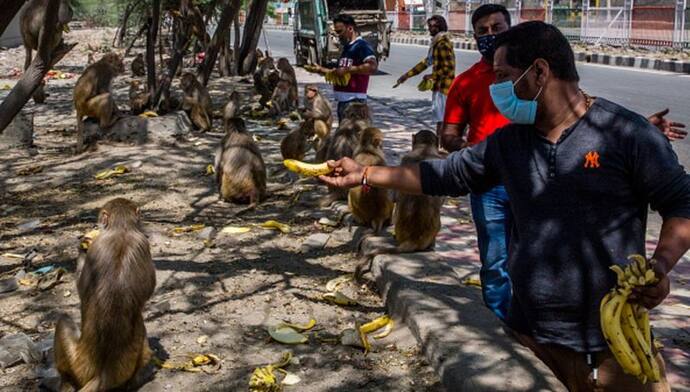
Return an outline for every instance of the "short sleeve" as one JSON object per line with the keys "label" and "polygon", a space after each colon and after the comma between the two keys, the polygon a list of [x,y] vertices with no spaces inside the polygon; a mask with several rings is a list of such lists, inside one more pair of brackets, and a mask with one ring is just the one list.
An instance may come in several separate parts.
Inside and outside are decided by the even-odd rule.
{"label": "short sleeve", "polygon": [[362,43],[359,46],[358,51],[359,57],[363,63],[371,59],[376,60],[376,56],[375,53],[369,43],[368,43],[362,39]]}
{"label": "short sleeve", "polygon": [[461,79],[462,75],[458,75],[453,82],[448,92],[446,103],[444,118],[444,122],[448,124],[465,124],[468,117],[461,96]]}

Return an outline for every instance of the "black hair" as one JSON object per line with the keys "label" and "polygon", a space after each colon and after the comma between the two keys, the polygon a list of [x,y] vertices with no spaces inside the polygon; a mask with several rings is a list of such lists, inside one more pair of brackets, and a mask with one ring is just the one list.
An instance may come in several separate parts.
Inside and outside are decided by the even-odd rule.
{"label": "black hair", "polygon": [[498,4],[484,4],[477,8],[472,14],[471,22],[474,29],[478,20],[486,16],[496,13],[502,13],[508,26],[512,25],[511,24],[511,17],[508,11],[505,6]]}
{"label": "black hair", "polygon": [[444,17],[440,15],[433,15],[427,20],[427,24],[431,21],[435,21],[438,25],[439,31],[443,32],[447,32],[448,28],[447,23]]}
{"label": "black hair", "polygon": [[338,14],[333,18],[333,22],[334,24],[339,22],[344,24],[347,26],[351,26],[356,28],[356,23],[354,19],[351,15],[343,14]]}
{"label": "black hair", "polygon": [[544,59],[548,64],[555,77],[561,80],[571,82],[579,81],[579,76],[576,68],[573,51],[568,41],[557,27],[540,21],[530,21],[519,24],[500,34],[496,37],[495,46],[496,50],[503,45],[506,49],[506,60],[508,65],[524,70],[531,66],[537,58]]}

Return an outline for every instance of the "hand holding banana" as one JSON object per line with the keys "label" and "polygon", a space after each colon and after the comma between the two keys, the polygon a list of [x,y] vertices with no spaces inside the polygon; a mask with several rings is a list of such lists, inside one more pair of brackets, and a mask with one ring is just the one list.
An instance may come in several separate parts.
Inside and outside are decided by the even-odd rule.
{"label": "hand holding banana", "polygon": [[660,370],[652,350],[651,331],[648,312],[646,308],[637,303],[628,302],[633,289],[657,283],[658,279],[653,269],[656,260],[647,261],[642,255],[631,255],[628,259],[632,262],[624,268],[618,265],[614,265],[609,268],[618,276],[616,286],[608,293],[603,298],[600,305],[600,318],[602,332],[611,351],[625,373],[636,376],[643,384],[648,381],[657,382],[660,378]]}

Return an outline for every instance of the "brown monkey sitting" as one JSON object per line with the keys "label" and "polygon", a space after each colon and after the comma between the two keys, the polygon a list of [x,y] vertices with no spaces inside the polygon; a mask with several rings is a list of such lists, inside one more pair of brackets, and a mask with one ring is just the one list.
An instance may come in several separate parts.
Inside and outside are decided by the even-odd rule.
{"label": "brown monkey sitting", "polygon": [[133,76],[138,77],[142,77],[146,75],[146,68],[144,59],[142,53],[139,53],[132,62],[131,65],[131,69]]}
{"label": "brown monkey sitting", "polygon": [[266,168],[260,152],[252,137],[246,129],[244,121],[239,118],[232,118],[227,123],[226,133],[217,150],[214,164],[220,200],[238,203],[248,203],[253,207],[265,198],[266,188]]}
{"label": "brown monkey sitting", "polygon": [[142,370],[150,361],[152,354],[148,344],[142,312],[146,302],[152,295],[156,284],[155,271],[150,252],[149,242],[141,227],[139,212],[135,204],[123,198],[116,198],[105,204],[99,215],[100,233],[89,247],[77,283],[77,287],[81,304],[81,330],[69,316],[63,316],[58,320],[55,333],[54,353],[57,369],[61,375],[63,383],[70,383],[81,391],[103,391],[121,387],[132,388],[145,381],[145,374]]}
{"label": "brown monkey sitting", "polygon": [[117,107],[111,93],[111,85],[114,77],[124,72],[124,66],[121,58],[117,53],[106,53],[99,61],[87,67],[75,84],[73,95],[77,118],[77,152],[81,152],[84,147],[84,117],[98,119],[100,128],[107,129],[111,127],[117,119]]}
{"label": "brown monkey sitting", "polygon": [[306,121],[313,120],[313,132],[319,140],[314,149],[318,152],[324,141],[329,134],[332,126],[333,119],[331,106],[329,102],[320,92],[317,86],[313,84],[309,84],[305,86],[304,95],[304,109],[302,113]]}
{"label": "brown monkey sitting", "polygon": [[183,104],[183,109],[188,113],[193,124],[202,131],[206,132],[210,130],[212,125],[211,118],[212,111],[210,95],[207,90],[196,78],[192,73],[187,72],[183,74],[180,81],[180,85],[184,93]]}
{"label": "brown monkey sitting", "polygon": [[[28,69],[32,61],[32,50],[38,50],[39,40],[43,32],[45,24],[45,18],[49,0],[30,0],[24,9],[20,17],[20,29],[26,53],[25,59],[24,70]],[[73,15],[73,11],[70,4],[70,0],[60,0],[59,4],[56,31],[49,49],[51,51],[57,48],[62,40],[62,32],[65,30]],[[40,85],[33,94],[34,101],[39,104],[44,103],[46,96],[44,90],[44,81]]]}
{"label": "brown monkey sitting", "polygon": [[282,139],[280,148],[283,159],[288,159],[303,160],[310,147],[308,140],[313,134],[313,120],[307,120],[291,131]]}
{"label": "brown monkey sitting", "polygon": [[287,106],[287,111],[292,111],[297,109],[299,102],[297,83],[296,76],[294,68],[290,65],[289,60],[283,57],[278,59],[276,67],[279,72],[280,80],[286,82],[288,85]]}
{"label": "brown monkey sitting", "polygon": [[[398,252],[401,253],[425,250],[431,248],[435,243],[435,238],[441,228],[440,211],[444,199],[437,197],[399,193],[393,215],[393,222],[395,230],[395,238],[398,244]],[[412,141],[412,150],[402,158],[401,164],[415,164],[421,161],[431,159],[441,159],[438,149],[438,138],[432,131],[424,130],[414,134]]]}
{"label": "brown monkey sitting", "polygon": [[271,104],[269,112],[270,116],[278,116],[287,113],[291,111],[290,98],[290,84],[284,80],[279,80],[275,88],[271,97]]}
{"label": "brown monkey sitting", "polygon": [[150,94],[146,91],[140,91],[141,82],[137,80],[130,80],[129,103],[132,115],[136,115],[141,114],[145,109],[148,104],[150,98]]}
{"label": "brown monkey sitting", "polygon": [[253,75],[255,92],[261,96],[259,102],[264,107],[271,98],[276,87],[280,79],[279,72],[275,69],[274,60],[269,56],[261,58],[258,62],[257,68]]}
{"label": "brown monkey sitting", "polygon": [[228,103],[224,107],[223,111],[224,129],[226,133],[229,126],[229,121],[233,118],[238,117],[240,109],[240,99],[239,95],[237,91],[233,91],[230,95]]}
{"label": "brown monkey sitting", "polygon": [[[348,198],[348,205],[352,214],[359,223],[370,227],[374,230],[374,234],[378,234],[386,223],[390,220],[393,209],[393,202],[391,201],[387,190],[379,188],[371,188],[365,189],[361,186],[349,189]],[[377,128],[370,127],[364,130],[361,135],[359,140],[359,144],[355,150],[353,159],[362,166],[386,166],[385,157],[382,149],[383,133]]]}

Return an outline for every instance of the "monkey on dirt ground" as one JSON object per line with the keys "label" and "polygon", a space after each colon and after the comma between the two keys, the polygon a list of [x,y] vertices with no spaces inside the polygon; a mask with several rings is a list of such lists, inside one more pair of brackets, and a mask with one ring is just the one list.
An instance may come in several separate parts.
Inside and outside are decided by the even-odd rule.
{"label": "monkey on dirt ground", "polygon": [[273,58],[267,56],[261,58],[258,62],[257,68],[253,75],[255,92],[261,96],[259,102],[262,106],[266,106],[271,99],[275,89],[280,79],[280,73],[276,70]]}
{"label": "monkey on dirt ground", "polygon": [[[30,0],[24,9],[20,17],[20,29],[26,53],[25,58],[24,70],[28,69],[32,61],[32,50],[38,50],[39,41],[42,34],[45,23],[46,12],[49,0]],[[73,12],[70,4],[70,0],[60,0],[58,11],[57,24],[53,41],[49,50],[54,50],[62,41],[62,33],[67,30],[68,23],[72,20]],[[45,102],[46,96],[44,89],[45,82],[41,82],[40,86],[36,90],[33,95],[34,102],[40,104]]]}
{"label": "monkey on dirt ground", "polygon": [[84,117],[98,119],[101,130],[110,128],[118,118],[118,110],[111,92],[112,79],[125,71],[121,56],[112,52],[106,54],[98,61],[87,67],[75,84],[73,96],[77,119],[77,154],[84,150]]}
{"label": "monkey on dirt ground", "polygon": [[320,92],[317,86],[313,84],[309,84],[305,86],[304,95],[304,109],[302,114],[306,121],[313,120],[313,132],[316,136],[319,142],[315,144],[315,150],[319,151],[324,141],[329,134],[331,130],[333,119],[331,106],[329,102]]}
{"label": "monkey on dirt ground", "polygon": [[[412,195],[404,193],[398,193],[396,202],[393,212],[392,222],[394,226],[394,236],[398,246],[392,249],[381,249],[365,256],[365,260],[356,267],[355,276],[359,279],[365,271],[370,270],[373,259],[376,255],[386,253],[390,254],[407,253],[432,249],[435,243],[435,239],[441,227],[440,210],[443,203],[443,198],[423,195]],[[421,130],[412,137],[412,150],[402,158],[401,165],[416,164],[423,160],[434,159],[441,159],[438,149],[438,139],[434,132],[427,130]],[[366,237],[360,241],[360,246]]]}
{"label": "monkey on dirt ground", "polygon": [[[316,162],[324,162],[327,160],[338,160],[344,157],[353,157],[355,148],[358,146],[361,132],[370,126],[369,113],[368,106],[364,103],[351,103],[345,110],[343,120],[335,132],[329,134],[322,144],[321,148],[317,151],[316,158]],[[322,199],[319,204],[324,207],[328,206],[337,200],[346,200],[348,192],[345,190],[329,187],[329,194]]]}
{"label": "monkey on dirt ground", "polygon": [[212,113],[211,100],[210,96],[207,90],[196,78],[192,73],[187,72],[183,74],[180,81],[180,85],[184,93],[183,104],[183,109],[188,113],[193,124],[199,129],[204,132],[209,131],[212,125],[211,118]]}
{"label": "monkey on dirt ground", "polygon": [[280,148],[283,159],[289,159],[304,160],[305,155],[309,150],[311,146],[308,142],[308,139],[313,136],[313,120],[306,120],[286,135],[281,142]]}
{"label": "monkey on dirt ground", "polygon": [[150,98],[150,94],[149,94],[144,87],[144,91],[140,91],[141,87],[141,82],[137,80],[130,80],[129,100],[129,104],[132,114],[135,115],[141,114],[145,109],[147,105]]}
{"label": "monkey on dirt ground", "polygon": [[278,59],[276,67],[279,72],[279,76],[281,81],[287,82],[288,86],[288,111],[292,111],[297,109],[299,102],[298,90],[296,76],[294,68],[290,64],[287,58],[282,57]]}
{"label": "monkey on dirt ground", "polygon": [[68,383],[81,391],[103,391],[118,388],[135,388],[145,381],[147,374],[143,370],[153,357],[149,347],[142,313],[145,303],[152,296],[156,283],[155,268],[151,258],[149,242],[142,229],[137,205],[126,199],[117,198],[109,201],[101,210],[98,218],[101,231],[86,251],[86,259],[77,278],[77,287],[81,305],[81,329],[69,316],[62,316],[56,324],[54,351],[56,367],[62,377],[63,387]]}
{"label": "monkey on dirt ground", "polygon": [[230,94],[228,103],[224,107],[223,112],[224,130],[227,132],[229,125],[229,121],[233,118],[238,117],[240,109],[240,97],[237,91],[234,91]]}
{"label": "monkey on dirt ground", "polygon": [[226,133],[217,149],[214,164],[220,200],[244,204],[249,203],[250,207],[254,207],[265,198],[266,190],[266,168],[260,152],[251,135],[247,130],[244,121],[240,118],[234,117],[227,122]]}
{"label": "monkey on dirt ground", "polygon": [[[375,234],[379,234],[384,225],[390,220],[393,209],[393,203],[390,198],[387,190],[380,188],[376,188],[359,186],[350,189],[348,195],[348,204],[350,211],[359,223],[371,227]],[[386,166],[385,157],[382,148],[383,134],[378,128],[370,127],[364,130],[361,135],[359,140],[359,144],[355,150],[353,159],[362,166]]]}
{"label": "monkey on dirt ground", "polygon": [[292,110],[290,102],[290,84],[284,80],[280,80],[274,89],[273,93],[271,97],[271,104],[269,114],[273,117],[285,114]]}
{"label": "monkey on dirt ground", "polygon": [[146,75],[146,68],[144,58],[142,53],[138,53],[132,62],[131,65],[131,69],[133,76],[138,77],[142,77]]}

